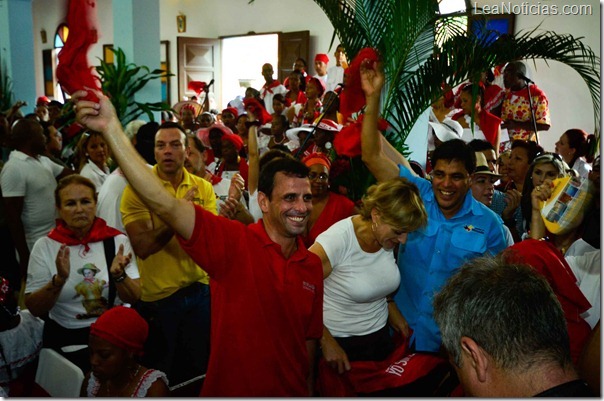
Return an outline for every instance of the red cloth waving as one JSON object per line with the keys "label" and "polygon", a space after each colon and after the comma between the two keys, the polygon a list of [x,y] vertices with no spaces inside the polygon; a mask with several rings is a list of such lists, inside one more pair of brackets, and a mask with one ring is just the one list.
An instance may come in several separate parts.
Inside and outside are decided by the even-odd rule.
{"label": "red cloth waving", "polygon": [[[69,9],[67,18],[69,29],[69,33],[66,41],[58,56],[58,64],[56,72],[57,79],[59,83],[67,92],[71,94],[86,87],[100,90],[100,84],[98,78],[92,72],[92,67],[88,65],[87,55],[89,47],[93,44],[97,42],[96,15],[96,4],[95,0],[71,0],[69,4]],[[98,101],[97,97],[89,91],[86,100]]]}
{"label": "red cloth waving", "polygon": [[340,375],[328,365],[324,358],[320,359],[318,369],[317,389],[321,397],[353,397],[359,394],[365,394],[387,389],[403,387],[425,376],[441,365],[446,365],[448,361],[433,354],[421,353],[408,353],[408,338],[404,339],[399,334],[395,338],[396,347],[389,357],[382,361],[351,361],[351,370]]}

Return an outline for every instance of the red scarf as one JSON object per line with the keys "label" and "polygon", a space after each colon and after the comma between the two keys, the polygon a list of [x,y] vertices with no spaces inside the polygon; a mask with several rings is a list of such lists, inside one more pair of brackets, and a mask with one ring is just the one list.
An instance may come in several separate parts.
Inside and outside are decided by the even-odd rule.
{"label": "red scarf", "polygon": [[213,186],[221,182],[222,181],[222,177],[216,176],[218,175],[212,174],[209,170],[205,169],[206,173],[210,175],[210,182]]}
{"label": "red scarf", "polygon": [[69,228],[63,220],[59,219],[56,220],[56,227],[49,232],[48,237],[63,244],[70,246],[75,245],[84,245],[86,253],[90,250],[89,243],[100,242],[108,238],[112,238],[123,233],[116,229],[108,226],[103,219],[96,217],[91,228],[84,238],[80,239],[76,237],[75,233]]}
{"label": "red scarf", "polygon": [[262,88],[262,98],[264,98],[266,96],[267,92],[272,94],[273,93],[272,88],[274,88],[280,85],[280,84],[279,80],[273,80],[273,82],[267,86],[265,83]]}

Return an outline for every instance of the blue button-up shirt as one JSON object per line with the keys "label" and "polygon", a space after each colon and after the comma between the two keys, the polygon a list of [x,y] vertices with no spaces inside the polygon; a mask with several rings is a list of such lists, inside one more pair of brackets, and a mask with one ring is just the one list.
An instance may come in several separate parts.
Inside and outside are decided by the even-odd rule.
{"label": "blue button-up shirt", "polygon": [[437,352],[441,344],[440,332],[433,318],[433,298],[446,282],[467,260],[487,254],[497,254],[507,246],[501,218],[487,207],[473,198],[469,190],[461,208],[454,217],[447,220],[439,208],[430,182],[422,178],[413,176],[405,166],[399,165],[400,175],[417,185],[428,215],[428,225],[423,229],[408,234],[407,243],[399,249],[398,263],[401,274],[401,285],[393,298],[413,331],[412,341],[417,351]]}

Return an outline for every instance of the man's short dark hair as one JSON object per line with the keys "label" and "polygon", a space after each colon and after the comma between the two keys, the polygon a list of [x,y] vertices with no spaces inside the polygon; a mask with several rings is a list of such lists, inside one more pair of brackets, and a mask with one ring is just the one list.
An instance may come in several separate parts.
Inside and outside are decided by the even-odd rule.
{"label": "man's short dark hair", "polygon": [[433,169],[436,165],[438,160],[457,161],[463,163],[468,173],[471,174],[474,172],[476,163],[476,158],[474,150],[470,147],[461,139],[454,139],[443,142],[440,146],[436,147],[432,155],[431,162]]}
{"label": "man's short dark hair", "polygon": [[33,119],[26,118],[22,118],[13,126],[10,137],[12,146],[16,149],[22,149],[30,141],[35,137],[36,133],[43,132],[43,128],[41,124],[37,120]]}
{"label": "man's short dark hair", "polygon": [[300,178],[304,178],[308,177],[309,171],[308,167],[298,160],[290,157],[279,157],[270,161],[263,166],[260,172],[258,187],[258,191],[263,193],[268,196],[270,201],[274,187],[276,174],[280,172],[288,176]]}
{"label": "man's short dark hair", "polygon": [[527,73],[527,68],[523,61],[516,60],[514,61],[509,62],[506,68],[511,67],[515,72],[524,74],[525,76]]}
{"label": "man's short dark hair", "polygon": [[186,135],[186,131],[185,129],[180,123],[171,121],[168,121],[164,122],[159,126],[158,131],[162,129],[170,129],[175,128],[179,130],[184,134]]}
{"label": "man's short dark hair", "polygon": [[461,347],[460,342],[462,335],[471,338],[492,357],[497,367],[509,371],[522,372],[542,364],[556,363],[563,367],[571,366],[569,340],[564,314],[557,298],[545,279],[528,266],[524,265],[506,263],[502,256],[476,258],[462,266],[459,272],[450,278],[434,300],[434,317],[440,329],[444,346],[458,367],[461,362]]}
{"label": "man's short dark hair", "polygon": [[474,139],[468,143],[468,146],[474,150],[474,152],[480,152],[490,150],[495,150],[494,146],[488,141],[480,139]]}

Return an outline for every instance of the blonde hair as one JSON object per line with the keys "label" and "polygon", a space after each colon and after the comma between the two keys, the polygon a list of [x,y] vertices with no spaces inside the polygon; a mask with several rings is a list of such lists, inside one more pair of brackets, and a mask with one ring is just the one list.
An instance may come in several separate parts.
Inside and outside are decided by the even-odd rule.
{"label": "blonde hair", "polygon": [[410,232],[419,229],[427,224],[427,213],[424,206],[417,187],[404,178],[398,177],[374,185],[368,188],[359,211],[360,215],[367,220],[371,220],[371,212],[374,208],[380,215],[382,222],[405,232]]}
{"label": "blonde hair", "polygon": [[[86,164],[88,160],[87,153],[86,149],[88,144],[92,137],[100,137],[105,143],[105,140],[100,132],[93,131],[85,131],[81,136],[76,146],[75,158],[74,163],[77,168],[77,172],[81,171]],[[108,153],[107,162],[109,165],[109,155]],[[107,152],[109,152],[109,147],[107,147]]]}

